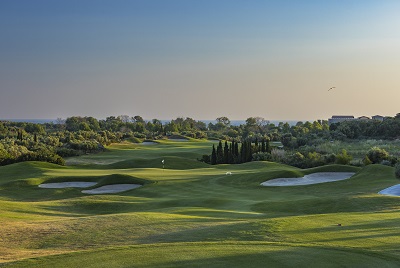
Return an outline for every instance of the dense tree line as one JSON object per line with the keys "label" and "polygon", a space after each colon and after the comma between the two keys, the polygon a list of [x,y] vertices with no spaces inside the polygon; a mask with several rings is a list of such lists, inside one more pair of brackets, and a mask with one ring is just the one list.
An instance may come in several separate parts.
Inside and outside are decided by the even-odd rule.
{"label": "dense tree line", "polygon": [[[206,123],[189,118],[179,117],[168,122],[163,122],[157,119],[146,121],[140,116],[111,116],[101,120],[91,117],[72,116],[64,120],[58,119],[53,123],[40,124],[13,122],[0,122],[0,165],[29,160],[37,160],[63,164],[63,157],[72,156],[103,151],[106,145],[127,140],[138,142],[148,139],[160,139],[173,135],[179,135],[192,138],[206,138],[227,141],[213,149],[210,155],[203,156],[202,161],[213,164],[232,163],[242,163],[254,160],[267,160],[278,161],[301,167],[315,166],[326,163],[347,163],[352,157],[343,152],[334,155],[316,151],[318,145],[330,140],[387,139],[395,139],[400,138],[400,113],[383,121],[367,120],[355,120],[329,125],[327,121],[318,120],[313,122],[297,122],[294,126],[283,122],[274,124],[260,117],[248,117],[244,124],[233,125],[228,117],[218,117],[214,123]],[[285,150],[279,150],[270,146],[270,142],[281,142]],[[366,156],[363,163],[376,163],[371,157]],[[390,158],[380,161],[387,161],[393,165],[396,161]]]}
{"label": "dense tree line", "polygon": [[397,116],[393,118],[387,118],[383,121],[371,120],[354,120],[333,124],[330,126],[331,136],[340,139],[360,139],[364,138],[387,139],[395,139],[400,137],[400,116]]}

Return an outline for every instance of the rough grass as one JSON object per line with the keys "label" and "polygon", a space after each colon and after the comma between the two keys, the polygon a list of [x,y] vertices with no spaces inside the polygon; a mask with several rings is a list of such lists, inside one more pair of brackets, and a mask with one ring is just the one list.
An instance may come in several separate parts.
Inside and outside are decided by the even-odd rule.
{"label": "rough grass", "polygon": [[365,156],[368,151],[373,147],[378,147],[387,151],[392,156],[400,157],[400,140],[395,140],[391,141],[385,140],[365,140],[361,141],[341,141],[327,142],[317,146],[316,150],[328,153],[333,153],[337,154],[341,152],[344,147],[347,151],[347,153],[357,160],[362,160]]}
{"label": "rough grass", "polygon": [[[0,168],[0,261],[7,267],[179,267],[339,267],[396,267],[400,261],[400,198],[380,195],[376,192],[400,182],[394,176],[393,168],[380,165],[372,165],[362,168],[334,165],[304,170],[270,162],[254,162],[238,165],[210,166],[196,161],[201,155],[209,152],[212,142],[193,142],[160,141],[158,145],[144,146],[129,143],[110,146],[105,153],[74,158],[78,163],[81,159],[89,163],[64,167],[34,162],[16,164]],[[117,194],[97,195],[88,196],[81,193],[81,189],[45,189],[37,187],[42,182],[71,181],[75,180],[96,181],[102,185],[117,183],[141,183],[143,187]],[[290,176],[300,177],[306,174],[324,171],[351,171],[357,173],[351,179],[321,184],[290,187],[262,187],[259,183],[271,179]],[[166,163],[164,170],[160,165],[162,158]],[[116,162],[103,164],[111,159]],[[233,175],[224,175],[229,170]]]}

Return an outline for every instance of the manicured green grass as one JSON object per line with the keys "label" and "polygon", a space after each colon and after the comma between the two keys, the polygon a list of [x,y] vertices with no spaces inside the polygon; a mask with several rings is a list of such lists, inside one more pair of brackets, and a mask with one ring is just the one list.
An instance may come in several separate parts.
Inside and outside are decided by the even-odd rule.
{"label": "manicured green grass", "polygon": [[398,261],[385,254],[379,254],[351,249],[345,250],[338,248],[311,246],[299,244],[294,245],[248,242],[250,243],[183,243],[146,245],[93,251],[44,258],[23,262],[17,267],[32,267],[38,265],[42,267],[58,267],[62,263],[62,267],[183,267],[398,267]]}
{"label": "manicured green grass", "polygon": [[[213,142],[185,141],[161,141],[156,145],[122,144],[110,146],[105,153],[71,158],[68,162],[78,164],[65,167],[36,162],[16,164],[0,168],[0,262],[9,267],[188,267],[337,267],[397,267],[400,261],[400,198],[378,195],[378,191],[398,183],[390,166],[372,165],[363,168],[335,165],[304,170],[271,162],[254,162],[237,165],[210,166],[195,160],[209,152]],[[141,183],[143,187],[117,194],[97,195],[82,194],[80,189],[45,189],[37,187],[40,183],[62,181],[96,181],[100,185],[120,183]],[[357,173],[348,180],[312,185],[288,187],[261,187],[260,182],[279,177],[299,177],[313,172],[348,171]],[[161,162],[164,158],[165,162],[164,170]],[[233,175],[225,175],[228,170]]]}

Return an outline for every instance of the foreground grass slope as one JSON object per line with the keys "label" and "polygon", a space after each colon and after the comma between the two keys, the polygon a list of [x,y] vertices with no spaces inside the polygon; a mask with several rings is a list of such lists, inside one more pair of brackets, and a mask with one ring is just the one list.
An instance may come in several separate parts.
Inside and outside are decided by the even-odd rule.
{"label": "foreground grass slope", "polygon": [[[390,167],[375,165],[362,168],[335,165],[305,170],[269,162],[254,162],[238,165],[209,166],[195,160],[209,151],[212,142],[187,141],[183,142],[166,141],[154,145],[120,144],[109,147],[105,153],[68,159],[70,166],[65,167],[33,162],[0,167],[0,260],[6,267],[75,267],[83,265],[89,267],[227,267],[257,267],[261,266],[278,267],[335,267],[339,266],[358,267],[396,267],[400,261],[400,198],[377,195],[378,191],[398,183]],[[142,183],[143,187],[119,194],[99,195],[86,195],[81,193],[81,189],[42,189],[37,186],[42,182],[80,181],[95,181],[102,185],[117,183]],[[260,183],[269,179],[292,176],[297,177],[320,171],[351,171],[357,174],[348,180],[315,185],[288,187],[261,187]],[[163,170],[161,162],[162,158],[166,162]],[[228,170],[233,175],[225,175]]]}

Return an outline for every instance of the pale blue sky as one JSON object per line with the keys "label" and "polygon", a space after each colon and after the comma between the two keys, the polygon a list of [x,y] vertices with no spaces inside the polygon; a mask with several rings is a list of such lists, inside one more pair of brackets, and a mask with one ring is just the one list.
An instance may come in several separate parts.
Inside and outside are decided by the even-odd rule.
{"label": "pale blue sky", "polygon": [[[324,119],[334,114],[373,115],[393,115],[400,112],[397,104],[400,97],[400,1],[355,1],[302,1],[286,0],[282,1],[188,0],[144,0],[140,1],[104,0],[59,0],[2,0],[0,4],[0,118],[65,118],[72,115],[93,116],[101,118],[111,115],[140,115],[146,118],[168,119],[183,116],[199,119],[214,119],[220,116],[227,116],[232,119],[244,119],[251,116],[260,116],[267,119],[296,120]],[[336,86],[335,90],[327,91],[331,86]]]}

